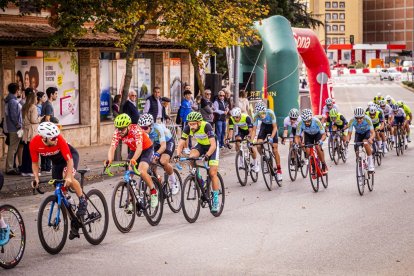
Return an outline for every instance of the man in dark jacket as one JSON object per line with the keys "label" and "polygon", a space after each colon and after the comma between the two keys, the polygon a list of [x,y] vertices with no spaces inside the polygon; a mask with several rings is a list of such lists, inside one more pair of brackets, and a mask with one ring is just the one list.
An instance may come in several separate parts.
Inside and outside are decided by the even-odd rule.
{"label": "man in dark jacket", "polygon": [[22,119],[21,108],[17,100],[16,94],[18,90],[18,83],[10,83],[8,86],[8,91],[9,93],[5,100],[5,116],[4,129],[7,134],[8,132],[9,139],[9,143],[7,155],[6,166],[5,170],[7,175],[17,175],[20,173],[15,169],[13,168],[15,155],[19,144],[21,135],[18,134],[22,133]]}
{"label": "man in dark jacket", "polygon": [[122,108],[122,112],[125,113],[130,116],[132,125],[133,124],[137,124],[138,123],[139,115],[140,115],[138,110],[137,107],[136,98],[137,100],[137,94],[134,90],[130,90],[128,94],[128,100],[123,104]]}
{"label": "man in dark jacket", "polygon": [[161,100],[161,91],[159,87],[154,87],[152,95],[147,98],[145,104],[143,111],[143,113],[147,113],[152,115],[156,123],[160,123],[160,122],[164,121],[165,117],[164,117],[162,105]]}
{"label": "man in dark jacket", "polygon": [[204,96],[201,100],[200,106],[199,110],[203,117],[203,119],[211,124],[213,124],[214,119],[214,115],[213,113],[214,109],[213,108],[213,104],[211,101],[211,94],[212,94],[211,90],[206,89],[204,92]]}

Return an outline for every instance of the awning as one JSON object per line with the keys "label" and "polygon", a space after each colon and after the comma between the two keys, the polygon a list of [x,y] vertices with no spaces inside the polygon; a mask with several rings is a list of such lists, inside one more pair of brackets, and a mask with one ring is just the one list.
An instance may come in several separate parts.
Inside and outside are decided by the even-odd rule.
{"label": "awning", "polygon": [[352,50],[352,44],[331,44],[327,46],[327,50]]}

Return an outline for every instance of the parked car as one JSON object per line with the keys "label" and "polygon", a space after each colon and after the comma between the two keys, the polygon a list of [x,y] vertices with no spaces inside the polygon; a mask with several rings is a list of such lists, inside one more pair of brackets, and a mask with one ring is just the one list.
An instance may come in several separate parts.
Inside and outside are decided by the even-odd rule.
{"label": "parked car", "polygon": [[402,75],[401,72],[400,72],[393,68],[388,69],[384,68],[386,69],[381,69],[380,74],[380,80],[387,79],[391,81],[393,80],[397,80],[401,79]]}

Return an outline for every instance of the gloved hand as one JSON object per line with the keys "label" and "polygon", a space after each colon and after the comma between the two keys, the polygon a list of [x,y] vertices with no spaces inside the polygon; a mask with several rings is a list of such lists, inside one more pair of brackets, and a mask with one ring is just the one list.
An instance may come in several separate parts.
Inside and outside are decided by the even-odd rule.
{"label": "gloved hand", "polygon": [[153,159],[154,161],[158,161],[160,157],[160,154],[157,152],[156,151],[153,155]]}
{"label": "gloved hand", "polygon": [[271,137],[269,137],[268,140],[269,143],[273,143],[273,138]]}
{"label": "gloved hand", "polygon": [[318,143],[320,147],[322,147],[324,142],[323,142],[321,139]]}
{"label": "gloved hand", "polygon": [[203,161],[208,162],[210,158],[210,155],[209,157],[206,153],[203,158]]}

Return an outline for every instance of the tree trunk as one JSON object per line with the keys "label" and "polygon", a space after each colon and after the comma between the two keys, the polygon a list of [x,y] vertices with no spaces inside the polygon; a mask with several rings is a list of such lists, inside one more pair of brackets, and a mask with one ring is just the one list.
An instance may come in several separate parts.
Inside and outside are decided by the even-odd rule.
{"label": "tree trunk", "polygon": [[190,50],[190,52],[191,62],[194,68],[194,72],[196,79],[200,92],[201,95],[204,95],[204,85],[201,78],[200,71],[200,66],[197,58],[196,53]]}
{"label": "tree trunk", "polygon": [[132,78],[132,70],[134,59],[135,52],[136,48],[136,44],[134,44],[127,48],[126,55],[127,56],[126,61],[126,70],[124,79],[123,84],[121,102],[121,106],[127,101],[130,85]]}

